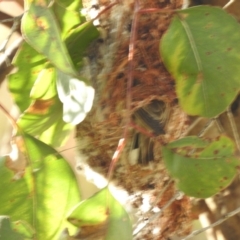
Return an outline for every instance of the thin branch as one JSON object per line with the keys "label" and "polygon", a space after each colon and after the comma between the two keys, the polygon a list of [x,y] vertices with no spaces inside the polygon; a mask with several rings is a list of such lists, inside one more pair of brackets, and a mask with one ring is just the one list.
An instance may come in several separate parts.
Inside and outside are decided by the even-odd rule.
{"label": "thin branch", "polygon": [[8,35],[5,39],[1,46],[0,47],[0,52],[4,53],[2,52],[4,52],[9,41],[15,31],[16,31],[20,24],[20,21],[22,16],[23,15],[19,16],[15,18],[14,17],[14,21],[9,34]]}
{"label": "thin branch", "polygon": [[7,117],[8,119],[11,123],[11,124],[13,127],[15,131],[15,134],[18,130],[18,126],[16,122],[16,119],[13,118],[5,107],[0,103],[0,108],[4,113]]}
{"label": "thin branch", "polygon": [[115,168],[115,166],[119,159],[124,148],[126,142],[124,138],[121,138],[119,141],[118,146],[112,158],[112,159],[108,172],[108,178],[107,176],[108,182],[110,182],[113,172]]}
{"label": "thin branch", "polygon": [[223,134],[225,131],[221,123],[220,123],[218,118],[213,118],[214,122],[216,125],[220,134]]}
{"label": "thin branch", "polygon": [[240,211],[240,207],[226,214],[220,219],[214,223],[208,226],[198,230],[194,231],[186,237],[181,239],[181,240],[185,240],[190,239],[195,236],[203,232],[204,232],[209,229],[215,227],[219,225],[231,217],[239,213]]}
{"label": "thin branch", "polygon": [[102,14],[106,12],[115,5],[119,3],[118,2],[119,1],[114,2],[105,7],[102,11],[99,12],[97,16],[91,19],[92,22],[98,19],[99,19],[99,18]]}
{"label": "thin branch", "polygon": [[133,62],[135,46],[136,37],[136,33],[138,24],[138,14],[140,9],[139,2],[137,1],[135,1],[134,11],[133,16],[133,20],[131,30],[129,47],[128,58],[128,71],[127,90],[126,108],[127,108],[126,127],[125,134],[123,135],[127,135],[127,129],[131,121],[131,115],[130,117],[131,111],[132,93],[131,93],[133,82],[133,74],[134,62]]}
{"label": "thin branch", "polygon": [[5,52],[0,55],[0,86],[2,82],[5,79],[6,75],[10,73],[13,68],[13,65],[9,66],[9,62],[11,62],[15,55],[18,49],[22,42],[23,41],[21,37],[20,37],[14,41],[9,48],[7,48]]}
{"label": "thin branch", "polygon": [[[109,168],[108,175],[108,181],[110,181],[112,175],[116,164],[120,157],[124,149],[128,135],[129,127],[131,120],[131,116],[130,114],[132,97],[131,96],[131,91],[133,79],[133,62],[134,50],[135,46],[136,32],[138,20],[138,12],[140,8],[139,5],[138,1],[135,1],[135,3],[133,17],[132,29],[131,30],[129,47],[128,62],[128,70],[127,93],[126,106],[127,112],[125,127],[123,134],[123,138],[119,140],[119,143],[117,149],[114,154]],[[116,2],[112,4],[111,4],[107,7],[95,18],[93,20],[97,19],[99,16],[101,14],[108,9],[118,3]]]}
{"label": "thin branch", "polygon": [[[14,20],[17,19],[21,18],[23,14],[15,17],[13,17],[1,11],[0,12],[0,23],[1,23],[10,28],[12,27],[12,22],[16,21]],[[20,25],[16,28],[16,31],[20,34],[21,34]]]}
{"label": "thin branch", "polygon": [[235,0],[230,0],[227,4],[223,6],[223,9],[226,9],[227,8],[235,2]]}
{"label": "thin branch", "polygon": [[206,124],[201,130],[197,136],[200,138],[203,137],[203,136],[212,125],[211,125],[214,119],[210,119]]}
{"label": "thin branch", "polygon": [[227,115],[230,122],[234,137],[239,153],[240,151],[240,140],[237,127],[236,128],[236,123],[235,123],[233,115],[230,109],[230,107],[228,107],[227,111]]}

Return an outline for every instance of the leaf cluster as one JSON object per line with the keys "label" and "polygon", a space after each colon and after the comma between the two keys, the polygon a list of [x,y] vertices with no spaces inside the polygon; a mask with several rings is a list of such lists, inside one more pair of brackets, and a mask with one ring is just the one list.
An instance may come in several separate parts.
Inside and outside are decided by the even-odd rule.
{"label": "leaf cluster", "polygon": [[[13,62],[17,69],[15,73],[9,76],[9,88],[21,112],[17,122],[19,139],[16,143],[26,159],[26,164],[20,172],[11,167],[9,156],[0,158],[1,189],[0,222],[0,239],[70,239],[69,235],[76,234],[76,227],[83,229],[78,235],[79,239],[89,236],[96,238],[96,231],[106,240],[123,239],[132,239],[132,226],[127,212],[115,199],[107,187],[81,203],[75,176],[66,161],[53,147],[62,145],[73,127],[82,121],[91,109],[94,98],[94,90],[89,80],[78,74],[83,64],[84,53],[91,42],[98,37],[98,29],[79,12],[83,5],[80,1],[64,0],[53,1],[41,0],[25,2],[26,7],[22,22],[22,33],[25,41],[19,50]],[[205,6],[176,11],[171,24],[160,43],[160,55],[166,67],[176,81],[176,91],[180,106],[187,114],[207,118],[216,118],[230,107],[239,92],[240,83],[239,78],[240,27],[236,20],[220,9]],[[172,177],[176,179],[179,189],[189,196],[205,198],[215,194],[230,184],[235,175],[239,160],[237,153],[236,140],[222,134],[217,138],[208,139],[197,136],[188,136],[170,143],[162,147],[162,153],[165,164]],[[65,234],[64,229],[68,229],[69,234]]]}

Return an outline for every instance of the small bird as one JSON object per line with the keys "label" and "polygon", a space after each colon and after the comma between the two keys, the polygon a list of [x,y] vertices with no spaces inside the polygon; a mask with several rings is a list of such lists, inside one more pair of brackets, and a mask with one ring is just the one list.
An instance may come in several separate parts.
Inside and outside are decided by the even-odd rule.
{"label": "small bird", "polygon": [[[149,104],[136,110],[133,115],[133,119],[137,125],[148,131],[155,136],[166,134],[164,129],[167,123],[169,116],[170,111],[170,107],[164,101],[160,100],[152,100]],[[139,132],[136,132],[133,137],[132,150],[139,149],[138,163],[142,164],[146,164],[154,159],[153,149],[154,143],[152,138]]]}
{"label": "small bird", "polygon": [[146,129],[151,131],[154,135],[159,136],[157,135],[165,134],[164,128],[166,124],[169,114],[169,106],[164,102],[160,100],[152,100],[149,104],[143,107],[138,109],[134,114],[134,118],[135,122]]}

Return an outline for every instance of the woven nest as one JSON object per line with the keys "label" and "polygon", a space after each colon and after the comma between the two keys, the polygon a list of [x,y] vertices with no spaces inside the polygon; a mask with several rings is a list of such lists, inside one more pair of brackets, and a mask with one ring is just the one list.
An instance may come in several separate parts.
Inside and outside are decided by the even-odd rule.
{"label": "woven nest", "polygon": [[[138,131],[133,127],[128,129],[128,136],[126,145],[120,159],[117,164],[111,181],[117,186],[126,190],[129,195],[128,202],[138,218],[151,218],[153,211],[142,210],[143,203],[148,198],[148,204],[161,209],[173,196],[176,191],[174,182],[170,180],[161,157],[161,145],[180,137],[187,128],[186,117],[177,104],[174,82],[162,63],[159,53],[159,41],[169,25],[172,15],[168,13],[147,13],[138,15],[133,62],[133,82],[131,88],[131,108],[127,108],[126,100],[129,93],[127,89],[129,78],[129,63],[128,59],[129,43],[134,10],[134,2],[128,0],[127,3],[119,3],[100,16],[100,30],[103,36],[91,46],[88,55],[90,59],[83,73],[89,72],[96,92],[96,96],[93,108],[86,118],[78,127],[79,150],[81,157],[79,168],[82,172],[87,166],[106,177],[108,172],[112,157],[117,148],[118,143],[126,127],[126,118],[128,114],[133,115],[136,110],[156,100],[162,101],[170,107],[170,114],[164,130],[165,134],[151,138]],[[190,229],[190,203],[188,198],[184,196],[174,202],[158,217],[154,220],[136,236],[136,239],[166,239],[173,235],[186,235]],[[141,2],[141,8],[178,9],[182,6],[182,0],[149,0]],[[143,145],[139,144],[139,148],[148,146],[151,141],[152,161],[147,164],[141,164],[133,153],[140,151],[133,147],[133,139],[138,133],[138,140],[143,142]],[[110,2],[101,0],[100,7],[107,7]],[[160,229],[156,234],[153,229]]]}

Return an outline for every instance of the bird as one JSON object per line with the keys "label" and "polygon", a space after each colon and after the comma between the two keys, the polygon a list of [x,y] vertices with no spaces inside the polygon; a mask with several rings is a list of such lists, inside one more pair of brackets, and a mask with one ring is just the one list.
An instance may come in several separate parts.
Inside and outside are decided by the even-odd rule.
{"label": "bird", "polygon": [[[149,131],[149,135],[157,136],[166,134],[164,129],[168,121],[170,112],[170,108],[168,104],[161,100],[155,99],[148,104],[136,110],[133,115],[133,119],[136,124],[145,130]],[[136,130],[133,136],[132,150],[139,149],[139,154],[137,162],[140,164],[146,165],[147,164],[154,159],[154,155],[153,151],[154,143],[153,138]]]}

